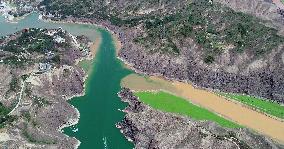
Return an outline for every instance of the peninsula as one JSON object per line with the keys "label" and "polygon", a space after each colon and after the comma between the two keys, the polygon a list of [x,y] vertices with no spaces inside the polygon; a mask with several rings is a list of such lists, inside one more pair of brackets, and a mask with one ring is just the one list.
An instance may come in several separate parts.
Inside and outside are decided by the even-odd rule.
{"label": "peninsula", "polygon": [[90,41],[84,36],[77,37],[72,35],[61,29],[49,29],[27,28],[8,36],[0,38],[0,49],[1,61],[0,65],[1,75],[1,90],[0,97],[2,105],[0,106],[6,108],[5,113],[1,111],[1,130],[0,137],[2,147],[7,146],[10,148],[28,148],[32,147],[43,148],[53,147],[60,148],[73,148],[79,144],[78,140],[66,136],[59,131],[64,127],[76,123],[79,117],[79,112],[66,101],[74,96],[82,95],[84,90],[84,80],[86,73],[76,63],[76,61],[89,57],[89,52]]}

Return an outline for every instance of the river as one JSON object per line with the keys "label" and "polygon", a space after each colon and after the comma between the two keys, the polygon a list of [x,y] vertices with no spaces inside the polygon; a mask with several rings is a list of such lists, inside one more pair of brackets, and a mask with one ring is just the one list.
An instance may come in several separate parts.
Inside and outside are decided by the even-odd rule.
{"label": "river", "polygon": [[[126,69],[120,61],[116,58],[116,51],[113,39],[111,35],[108,31],[99,28],[94,25],[75,24],[67,23],[54,23],[38,20],[38,14],[34,13],[17,23],[7,23],[4,19],[0,17],[0,36],[11,34],[24,28],[36,27],[41,28],[57,28],[61,27],[74,35],[84,35],[93,41],[102,40],[91,66],[91,71],[89,71],[89,76],[85,83],[86,87],[85,96],[73,98],[69,102],[76,107],[80,113],[80,119],[78,124],[64,129],[64,133],[81,141],[80,149],[98,149],[105,148],[126,149],[134,147],[132,143],[128,142],[115,126],[115,124],[123,119],[124,114],[117,109],[123,109],[126,105],[118,98],[117,93],[120,89],[120,80],[133,72],[128,69]],[[282,142],[284,141],[284,122],[264,115],[242,105],[234,103],[205,90],[195,89],[192,85],[179,82],[172,82],[164,80],[156,82],[157,79],[144,81],[143,77],[129,77],[124,79],[124,85],[132,89],[150,90],[161,89],[174,93],[179,96],[183,97],[196,104],[211,110],[238,123]],[[152,82],[149,86],[149,81]]]}
{"label": "river", "polygon": [[115,126],[115,124],[123,119],[124,113],[117,109],[123,109],[127,105],[122,102],[117,95],[120,89],[120,80],[132,72],[124,67],[123,67],[122,62],[116,58],[116,51],[112,36],[108,31],[99,28],[93,25],[62,23],[54,23],[38,20],[38,14],[34,13],[16,23],[7,23],[2,16],[0,19],[0,37],[3,36],[14,33],[19,30],[26,28],[58,28],[60,27],[74,35],[84,35],[93,41],[94,41],[101,37],[101,43],[92,65],[92,68],[86,81],[86,89],[85,96],[80,97],[76,97],[70,100],[70,103],[78,109],[80,113],[80,119],[78,124],[64,129],[64,133],[72,137],[76,137],[81,143],[79,149],[96,149],[107,148],[126,149],[134,147],[132,143],[128,142]]}

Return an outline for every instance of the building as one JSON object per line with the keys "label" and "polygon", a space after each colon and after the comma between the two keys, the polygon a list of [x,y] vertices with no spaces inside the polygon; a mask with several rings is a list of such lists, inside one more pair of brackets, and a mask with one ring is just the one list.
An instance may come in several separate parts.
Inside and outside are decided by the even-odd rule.
{"label": "building", "polygon": [[39,63],[39,71],[42,72],[46,72],[51,70],[52,66],[51,64],[47,63]]}
{"label": "building", "polygon": [[60,43],[64,43],[65,41],[65,39],[59,36],[55,36],[54,39],[55,42]]}

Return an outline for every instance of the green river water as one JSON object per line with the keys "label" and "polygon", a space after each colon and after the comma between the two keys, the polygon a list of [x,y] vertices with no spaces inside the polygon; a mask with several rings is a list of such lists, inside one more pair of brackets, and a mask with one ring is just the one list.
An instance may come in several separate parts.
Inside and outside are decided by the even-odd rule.
{"label": "green river water", "polygon": [[[104,148],[117,149],[128,149],[134,147],[132,143],[128,142],[115,126],[115,124],[123,119],[124,113],[117,109],[123,109],[126,105],[125,103],[121,102],[117,95],[120,89],[120,80],[124,77],[132,72],[122,66],[122,63],[115,57],[115,47],[110,33],[106,30],[100,29],[93,25],[87,25],[60,23],[51,23],[38,20],[38,14],[34,13],[21,20],[17,23],[9,23],[5,22],[4,18],[0,16],[0,37],[10,34],[22,29],[34,27],[43,28],[56,28],[61,27],[74,35],[84,35],[94,41],[100,34],[102,38],[102,42],[92,65],[92,69],[86,82],[86,92],[85,96],[73,98],[69,102],[79,110],[80,114],[80,119],[78,124],[64,129],[64,133],[81,141],[80,149],[100,149]],[[79,130],[76,132],[73,130]]]}

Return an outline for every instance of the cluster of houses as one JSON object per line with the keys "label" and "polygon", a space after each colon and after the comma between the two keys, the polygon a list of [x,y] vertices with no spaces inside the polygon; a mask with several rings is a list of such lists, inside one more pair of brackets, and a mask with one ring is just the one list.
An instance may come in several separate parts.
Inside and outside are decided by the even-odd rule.
{"label": "cluster of houses", "polygon": [[0,0],[0,13],[9,13],[7,12],[11,11],[11,9],[7,3],[5,2],[1,2]]}
{"label": "cluster of houses", "polygon": [[27,3],[20,3],[15,6],[10,5],[10,3],[6,2],[4,2],[0,0],[0,15],[2,14],[8,22],[9,21],[14,21],[15,17],[16,15],[16,17],[21,16],[25,14],[33,11],[35,9]]}
{"label": "cluster of houses", "polygon": [[65,39],[57,35],[55,36],[54,37],[54,41],[58,43],[64,43],[65,41]]}
{"label": "cluster of houses", "polygon": [[40,72],[46,72],[51,70],[52,66],[50,63],[39,63],[39,68],[38,68]]}
{"label": "cluster of houses", "polygon": [[[38,67],[38,71],[41,72],[47,72],[51,70],[52,68],[52,64],[51,64],[48,62],[41,62],[43,63],[39,63]],[[53,58],[55,54],[53,52],[46,49],[44,49],[46,57],[48,58],[46,59],[50,59]]]}
{"label": "cluster of houses", "polygon": [[0,14],[2,14],[7,15],[11,10],[12,12],[12,8],[9,6],[10,5],[5,2],[1,2],[0,0]]}
{"label": "cluster of houses", "polygon": [[11,12],[13,10],[12,7],[10,7],[8,3],[4,2],[1,2],[0,0],[0,13],[1,15],[2,13],[5,18],[6,19],[10,21],[12,21],[14,18],[14,16],[9,14],[9,12]]}
{"label": "cluster of houses", "polygon": [[[48,62],[42,62],[44,63],[39,63],[38,70],[40,72],[47,72],[51,70],[52,68],[52,64],[51,64]],[[52,59],[54,57],[55,53],[46,49],[44,49],[46,57],[48,58],[46,59]]]}

